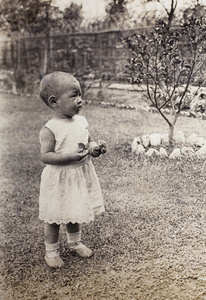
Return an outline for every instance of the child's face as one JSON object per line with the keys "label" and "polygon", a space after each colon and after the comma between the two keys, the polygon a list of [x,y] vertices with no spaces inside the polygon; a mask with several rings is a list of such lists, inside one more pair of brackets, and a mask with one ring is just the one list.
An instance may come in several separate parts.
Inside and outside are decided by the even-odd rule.
{"label": "child's face", "polygon": [[65,82],[65,87],[63,91],[60,95],[57,100],[57,108],[55,109],[57,113],[61,116],[66,117],[72,117],[77,114],[78,114],[82,107],[81,89],[78,81],[74,78],[75,79],[72,79],[66,83]]}

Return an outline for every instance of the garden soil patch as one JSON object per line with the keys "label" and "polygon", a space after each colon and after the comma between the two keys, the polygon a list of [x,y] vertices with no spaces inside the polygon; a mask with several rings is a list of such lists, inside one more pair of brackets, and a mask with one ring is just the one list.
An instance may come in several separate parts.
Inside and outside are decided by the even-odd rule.
{"label": "garden soil patch", "polygon": [[[39,299],[58,300],[114,300],[175,300],[206,300],[206,184],[205,161],[196,159],[184,159],[172,161],[158,158],[157,160],[133,157],[131,153],[131,142],[134,137],[153,132],[160,128],[163,134],[168,130],[157,114],[147,114],[140,111],[130,111],[104,108],[92,105],[84,107],[84,113],[91,126],[91,132],[94,137],[105,140],[109,148],[106,156],[93,160],[100,181],[105,201],[106,211],[103,215],[97,217],[94,222],[82,227],[83,242],[93,249],[94,255],[89,259],[81,259],[69,251],[66,243],[65,228],[61,227],[60,238],[61,254],[66,266],[62,269],[49,269],[44,262],[43,223],[38,220],[38,198],[40,177],[43,166],[40,161],[38,135],[40,129],[51,116],[39,99],[1,94],[2,116],[10,121],[2,126],[1,134],[2,142],[1,149],[2,155],[1,180],[2,188],[0,209],[2,233],[0,242],[1,270],[0,300],[30,300]],[[183,130],[187,136],[195,132],[205,138],[205,121],[180,117],[176,130]]]}

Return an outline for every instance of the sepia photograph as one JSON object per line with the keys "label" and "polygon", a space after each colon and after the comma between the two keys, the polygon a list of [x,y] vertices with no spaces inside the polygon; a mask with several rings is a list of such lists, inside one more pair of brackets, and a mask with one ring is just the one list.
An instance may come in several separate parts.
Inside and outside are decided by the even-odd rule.
{"label": "sepia photograph", "polygon": [[0,300],[206,300],[206,0],[0,0],[0,119],[1,153],[0,178],[1,192],[0,213]]}

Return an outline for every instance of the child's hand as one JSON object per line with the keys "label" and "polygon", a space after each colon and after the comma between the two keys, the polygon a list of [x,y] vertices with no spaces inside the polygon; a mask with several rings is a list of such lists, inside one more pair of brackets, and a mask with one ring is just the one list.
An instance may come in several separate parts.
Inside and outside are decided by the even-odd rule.
{"label": "child's hand", "polygon": [[106,143],[103,141],[99,141],[98,145],[90,148],[89,147],[88,151],[91,156],[96,157],[100,156],[102,154],[106,153]]}
{"label": "child's hand", "polygon": [[77,154],[78,152],[77,156],[77,160],[81,160],[83,158],[88,155],[88,150],[84,144],[82,143],[78,143]]}
{"label": "child's hand", "polygon": [[105,142],[101,140],[98,141],[99,148],[101,152],[101,154],[105,154],[107,150],[106,149],[106,142]]}
{"label": "child's hand", "polygon": [[88,148],[82,143],[78,143],[78,147],[77,151],[80,152],[82,152]]}
{"label": "child's hand", "polygon": [[92,147],[88,149],[88,152],[91,156],[96,157],[100,156],[101,155],[101,151],[99,147],[100,146],[94,146],[96,147]]}

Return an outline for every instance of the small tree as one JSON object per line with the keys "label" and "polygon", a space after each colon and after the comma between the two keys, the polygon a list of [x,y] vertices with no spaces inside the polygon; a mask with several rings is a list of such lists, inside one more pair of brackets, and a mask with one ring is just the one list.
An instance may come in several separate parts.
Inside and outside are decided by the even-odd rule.
{"label": "small tree", "polygon": [[80,27],[83,19],[82,6],[83,5],[78,5],[72,2],[69,7],[65,8],[64,13],[63,11],[62,27],[62,31],[65,32],[73,33],[77,31],[80,31]]}
{"label": "small tree", "polygon": [[106,9],[106,13],[107,13],[106,17],[104,21],[107,25],[108,23],[109,28],[115,27],[116,28],[120,28],[124,27],[125,24],[124,24],[127,19],[129,18],[127,9],[126,5],[128,1],[129,0],[109,0]]}
{"label": "small tree", "polygon": [[157,2],[161,3],[163,6],[166,12],[168,17],[168,21],[167,24],[169,28],[172,24],[172,20],[173,21],[176,8],[177,8],[178,0],[171,0],[170,3],[170,7],[168,10],[167,8],[163,3],[161,0],[157,0]]}
{"label": "small tree", "polygon": [[126,8],[125,4],[126,5],[128,1],[126,0],[110,0],[107,7],[107,12],[110,14],[114,14],[119,12],[120,13],[125,13],[126,9]]}
{"label": "small tree", "polygon": [[[147,88],[147,94],[150,101],[167,123],[169,126],[169,139],[170,145],[172,145],[174,129],[176,122],[181,110],[184,109],[186,102],[186,94],[190,85],[202,85],[205,72],[204,66],[205,66],[206,47],[205,43],[206,35],[206,28],[205,24],[201,24],[198,20],[191,19],[190,21],[179,28],[173,28],[169,27],[161,20],[149,35],[139,35],[135,34],[125,39],[130,51],[130,55],[127,67],[130,77],[131,83],[145,83]],[[169,104],[173,112],[172,118],[167,115],[164,110]],[[181,85],[182,89],[177,102],[175,97]]]}

